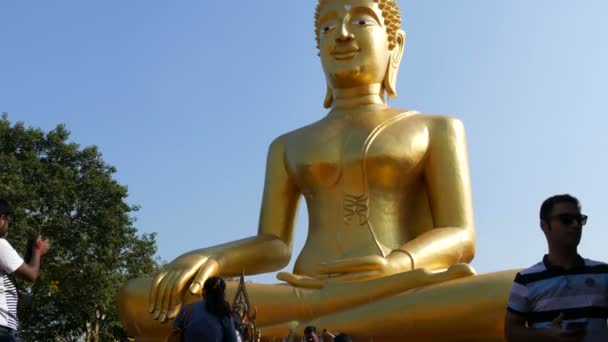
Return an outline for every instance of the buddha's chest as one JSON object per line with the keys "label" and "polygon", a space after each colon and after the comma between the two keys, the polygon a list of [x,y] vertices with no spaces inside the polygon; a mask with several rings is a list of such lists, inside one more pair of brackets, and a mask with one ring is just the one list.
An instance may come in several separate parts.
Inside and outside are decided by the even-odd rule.
{"label": "buddha's chest", "polygon": [[364,192],[370,188],[396,189],[418,175],[429,147],[428,129],[417,120],[395,118],[370,125],[353,123],[330,124],[320,127],[297,140],[291,141],[286,155],[289,168],[304,193],[313,193],[334,188],[339,188],[356,193]]}

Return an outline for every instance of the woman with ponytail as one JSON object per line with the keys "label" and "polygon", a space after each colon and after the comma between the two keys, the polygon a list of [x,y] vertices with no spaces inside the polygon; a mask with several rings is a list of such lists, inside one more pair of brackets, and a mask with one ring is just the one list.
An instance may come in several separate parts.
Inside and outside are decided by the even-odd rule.
{"label": "woman with ponytail", "polygon": [[216,276],[206,280],[203,286],[203,300],[184,306],[174,321],[174,328],[181,330],[183,341],[188,342],[200,341],[217,342],[236,342],[237,340],[234,322],[231,315],[230,305],[225,299],[226,282],[221,278]]}

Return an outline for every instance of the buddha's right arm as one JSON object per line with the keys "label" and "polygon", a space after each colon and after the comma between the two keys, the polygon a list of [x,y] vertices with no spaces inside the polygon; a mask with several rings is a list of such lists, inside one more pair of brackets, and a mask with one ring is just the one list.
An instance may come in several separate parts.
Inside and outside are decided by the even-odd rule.
{"label": "buddha's right arm", "polygon": [[[291,257],[292,244],[294,229],[294,222],[300,191],[287,170],[285,159],[285,146],[283,137],[279,137],[272,142],[269,148],[267,159],[265,181],[257,236],[217,246],[210,249],[203,249],[204,253],[210,250],[221,258],[221,275],[232,276],[238,275],[243,271],[247,274],[257,274],[279,270],[287,265]],[[202,285],[204,279],[195,278],[194,282],[199,281]]]}
{"label": "buddha's right arm", "polygon": [[149,311],[153,313],[153,317],[162,321],[175,317],[182,302],[183,289],[190,283],[189,292],[199,295],[205,280],[214,275],[235,276],[243,271],[247,274],[256,274],[278,270],[288,264],[291,256],[294,220],[300,194],[299,190],[286,168],[284,137],[278,137],[270,146],[267,159],[266,174],[258,231],[256,236],[211,247],[192,251],[182,255],[167,265],[154,279],[150,293]]}
{"label": "buddha's right arm", "polygon": [[299,189],[287,169],[285,158],[285,146],[284,137],[282,136],[273,141],[269,148],[267,160],[265,180],[257,236],[247,239],[234,242],[236,248],[222,248],[225,260],[222,273],[228,275],[238,275],[244,270],[246,274],[257,274],[279,270],[287,265],[291,257],[294,228],[294,222],[300,195]]}

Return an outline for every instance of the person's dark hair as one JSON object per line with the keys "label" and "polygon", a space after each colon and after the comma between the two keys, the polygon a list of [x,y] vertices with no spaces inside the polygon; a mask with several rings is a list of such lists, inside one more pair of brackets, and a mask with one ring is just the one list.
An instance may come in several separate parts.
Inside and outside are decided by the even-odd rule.
{"label": "person's dark hair", "polygon": [[352,342],[352,340],[350,336],[346,334],[342,333],[341,333],[337,335],[336,335],[333,340],[335,342]]}
{"label": "person's dark hair", "polygon": [[317,331],[317,330],[315,326],[307,326],[306,328],[305,326],[304,333],[306,334],[310,334],[315,333],[316,335]]}
{"label": "person's dark hair", "polygon": [[203,286],[203,296],[204,294],[206,308],[208,312],[216,316],[221,318],[225,317],[229,317],[230,313],[230,307],[229,303],[225,299],[225,295],[226,283],[222,278],[218,276],[214,276],[206,280]]}
{"label": "person's dark hair", "polygon": [[12,208],[9,203],[6,199],[0,199],[0,215],[6,215],[12,217],[14,216],[14,213]]}
{"label": "person's dark hair", "polygon": [[546,199],[542,204],[540,210],[540,220],[547,221],[552,212],[554,206],[558,203],[562,203],[564,202],[571,203],[577,206],[578,210],[581,211],[581,207],[580,203],[578,199],[568,194],[563,194],[559,195],[555,195]]}

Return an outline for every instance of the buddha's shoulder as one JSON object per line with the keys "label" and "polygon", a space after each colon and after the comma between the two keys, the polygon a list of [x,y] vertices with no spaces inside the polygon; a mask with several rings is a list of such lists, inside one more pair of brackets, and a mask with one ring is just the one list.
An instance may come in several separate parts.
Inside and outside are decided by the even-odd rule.
{"label": "buddha's shoulder", "polygon": [[308,139],[312,137],[317,136],[324,133],[328,129],[330,129],[330,125],[328,125],[327,121],[323,119],[317,121],[285,133],[276,138],[275,141],[279,142],[287,143],[291,141],[297,140]]}
{"label": "buddha's shoulder", "polygon": [[460,119],[447,115],[431,114],[427,114],[419,113],[416,117],[417,120],[421,121],[421,123],[425,125],[431,134],[435,134],[456,133],[464,131],[464,127],[463,123]]}
{"label": "buddha's shoulder", "polygon": [[270,150],[279,151],[285,151],[289,145],[296,141],[305,141],[310,138],[318,135],[323,126],[321,122],[322,120],[318,121],[310,124],[296,129],[282,134],[274,139],[270,145]]}
{"label": "buddha's shoulder", "polygon": [[[434,114],[425,114],[417,111],[409,110],[391,109],[391,113],[387,113],[381,120],[382,124],[398,128],[405,126],[412,126],[427,130],[431,136],[458,135],[464,132],[464,127],[462,121],[451,116]],[[283,134],[273,140],[270,148],[285,150],[291,145],[301,146],[303,142],[307,141],[312,142],[322,140],[318,137],[326,137],[335,135],[344,129],[344,125],[338,125],[325,118]]]}
{"label": "buddha's shoulder", "polygon": [[455,117],[449,115],[441,114],[433,114],[425,113],[417,111],[408,111],[414,113],[413,117],[430,125],[436,125],[440,126],[445,125],[461,125],[462,121]]}
{"label": "buddha's shoulder", "polygon": [[391,125],[402,126],[408,126],[412,125],[416,127],[423,127],[428,130],[431,134],[435,133],[440,134],[450,131],[460,131],[464,129],[463,122],[459,119],[448,115],[438,114],[428,114],[414,110],[408,110],[391,108],[389,113],[385,116],[384,123],[390,123]]}

